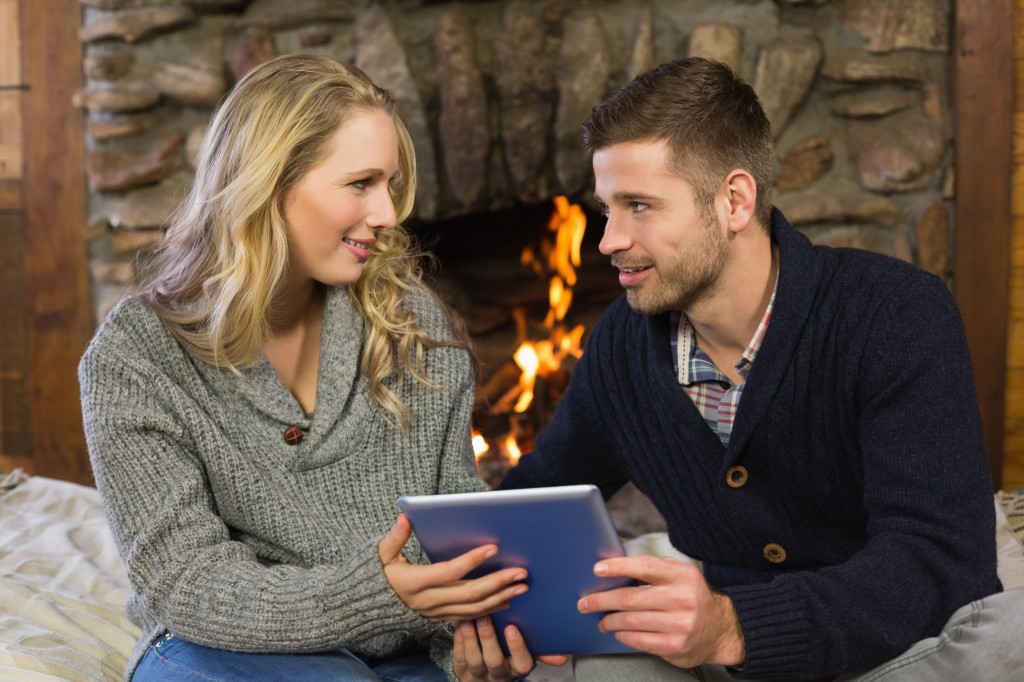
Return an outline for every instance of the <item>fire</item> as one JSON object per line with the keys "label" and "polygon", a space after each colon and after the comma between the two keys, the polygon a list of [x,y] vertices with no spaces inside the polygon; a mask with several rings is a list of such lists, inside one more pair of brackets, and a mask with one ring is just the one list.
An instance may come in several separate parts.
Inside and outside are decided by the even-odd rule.
{"label": "fire", "polygon": [[[581,264],[581,247],[587,220],[580,205],[570,203],[566,197],[560,195],[554,199],[555,209],[547,227],[556,234],[554,244],[547,240],[541,242],[541,252],[546,255],[547,268],[552,274],[549,287],[549,310],[543,325],[552,332],[550,338],[538,341],[523,341],[513,356],[522,373],[519,382],[519,397],[513,410],[518,413],[525,412],[533,401],[535,384],[538,376],[546,378],[560,369],[567,356],[579,358],[582,353],[581,341],[585,327],[578,325],[569,332],[559,323],[564,319],[572,303],[572,289],[577,280],[575,268]],[[533,267],[541,275],[540,263],[530,246],[522,252],[521,263]],[[525,325],[521,319],[518,327],[525,330]]]}
{"label": "fire", "polygon": [[515,435],[510,433],[506,437],[503,442],[504,449],[507,455],[509,463],[513,466],[517,463],[521,456],[521,452],[516,441]]}
{"label": "fire", "polygon": [[472,432],[472,444],[476,460],[478,460],[490,450],[490,446],[480,431],[473,429]]}
{"label": "fire", "polygon": [[556,232],[556,245],[549,257],[549,268],[558,273],[565,281],[568,286],[574,286],[576,282],[575,268],[581,264],[581,247],[586,225],[586,219],[581,207],[577,204],[570,204],[565,196],[559,196],[554,199],[556,210],[549,223],[549,230]]}
{"label": "fire", "polygon": [[521,392],[513,411],[519,413],[526,411],[533,399],[535,382],[540,363],[536,349],[531,343],[523,343],[514,354],[513,359],[522,371],[519,382]]}
{"label": "fire", "polygon": [[[495,440],[497,447],[490,445],[481,433],[474,432],[474,450],[481,465],[493,467],[493,460],[502,460],[505,466],[513,466],[518,462],[522,447],[530,447],[535,430],[528,425],[542,417],[550,402],[550,392],[564,386],[569,370],[565,363],[582,356],[582,340],[585,329],[582,324],[569,329],[564,322],[573,300],[573,288],[577,281],[576,269],[581,263],[581,247],[586,225],[586,218],[581,206],[570,203],[566,197],[555,197],[555,210],[548,224],[549,230],[555,233],[553,238],[544,237],[537,246],[527,246],[521,253],[521,264],[549,280],[548,299],[549,308],[543,323],[548,338],[529,339],[529,326],[524,309],[517,309],[514,313],[520,343],[512,358],[519,371],[517,383],[507,389],[492,406],[492,415],[509,415],[509,432]],[[527,414],[539,397],[542,401],[537,414]]]}

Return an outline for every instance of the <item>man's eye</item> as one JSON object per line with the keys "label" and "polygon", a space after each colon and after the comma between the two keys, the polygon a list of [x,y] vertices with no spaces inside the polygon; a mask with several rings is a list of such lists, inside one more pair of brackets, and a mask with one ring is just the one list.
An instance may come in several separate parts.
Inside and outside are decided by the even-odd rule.
{"label": "man's eye", "polygon": [[631,202],[631,206],[634,213],[642,212],[648,209],[649,205],[645,203],[641,202]]}
{"label": "man's eye", "polygon": [[608,217],[610,209],[608,205],[603,203],[598,203],[598,209],[599,213],[603,216]]}

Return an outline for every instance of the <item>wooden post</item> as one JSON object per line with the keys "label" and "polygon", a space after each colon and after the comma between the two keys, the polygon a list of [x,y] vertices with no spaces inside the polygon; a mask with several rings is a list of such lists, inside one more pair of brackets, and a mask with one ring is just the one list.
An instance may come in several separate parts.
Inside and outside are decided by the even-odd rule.
{"label": "wooden post", "polygon": [[32,452],[38,474],[85,483],[92,481],[82,428],[76,366],[94,329],[85,232],[86,215],[82,113],[72,103],[73,96],[82,86],[82,74],[79,5],[60,0],[19,0],[21,21],[23,97],[24,155],[24,289],[26,344]]}
{"label": "wooden post", "polygon": [[956,230],[955,294],[963,317],[971,353],[994,487],[1001,486],[1004,433],[1010,237],[1011,116],[1013,89],[1014,8],[1011,0],[956,0],[955,78]]}
{"label": "wooden post", "polygon": [[21,304],[24,299],[22,266],[24,262],[22,201],[23,181],[23,144],[22,111],[24,96],[21,68],[21,44],[18,0],[0,0],[0,289],[3,293],[3,300],[0,304],[0,458],[0,470],[9,471],[16,467],[31,469],[31,437],[26,365],[26,348],[24,326],[24,309]]}

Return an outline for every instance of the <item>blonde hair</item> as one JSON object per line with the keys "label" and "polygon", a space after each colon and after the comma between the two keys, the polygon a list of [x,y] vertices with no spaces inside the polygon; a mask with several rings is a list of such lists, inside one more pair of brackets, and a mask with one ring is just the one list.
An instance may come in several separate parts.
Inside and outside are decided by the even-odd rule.
{"label": "blonde hair", "polygon": [[[155,274],[143,296],[186,348],[206,363],[235,370],[256,361],[270,335],[270,305],[288,269],[289,251],[282,206],[285,195],[320,160],[333,133],[355,114],[376,109],[386,111],[393,119],[398,139],[399,174],[389,187],[399,224],[410,215],[416,187],[414,146],[389,94],[352,65],[326,55],[306,53],[278,57],[249,72],[219,105],[199,152],[193,186],[171,222],[161,248],[155,253]],[[409,236],[399,227],[381,232],[359,280],[347,289],[369,324],[360,371],[368,378],[372,399],[406,429],[412,414],[389,383],[400,383],[406,368],[418,381],[433,387],[423,368],[424,348],[453,343],[432,340],[400,302],[412,290],[428,290]]]}

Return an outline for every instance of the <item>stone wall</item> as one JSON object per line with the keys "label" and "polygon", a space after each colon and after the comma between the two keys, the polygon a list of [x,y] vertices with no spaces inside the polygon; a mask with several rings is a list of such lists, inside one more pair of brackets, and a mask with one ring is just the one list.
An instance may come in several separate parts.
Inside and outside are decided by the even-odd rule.
{"label": "stone wall", "polygon": [[353,61],[394,92],[402,104],[419,155],[420,186],[412,231],[425,230],[451,218],[472,219],[481,234],[495,228],[487,216],[513,207],[542,205],[559,193],[586,204],[592,187],[591,170],[579,147],[579,124],[594,104],[637,72],[686,53],[710,56],[730,64],[755,87],[772,121],[778,152],[776,203],[816,242],[856,246],[893,254],[949,278],[953,165],[951,138],[951,0],[648,0],[494,0],[482,3],[428,0],[81,0],[85,87],[75,99],[87,112],[89,218],[98,318],[133,284],[139,255],[160,239],[161,228],[192,178],[191,163],[214,105],[243,72],[274,55],[303,50],[328,52]]}

